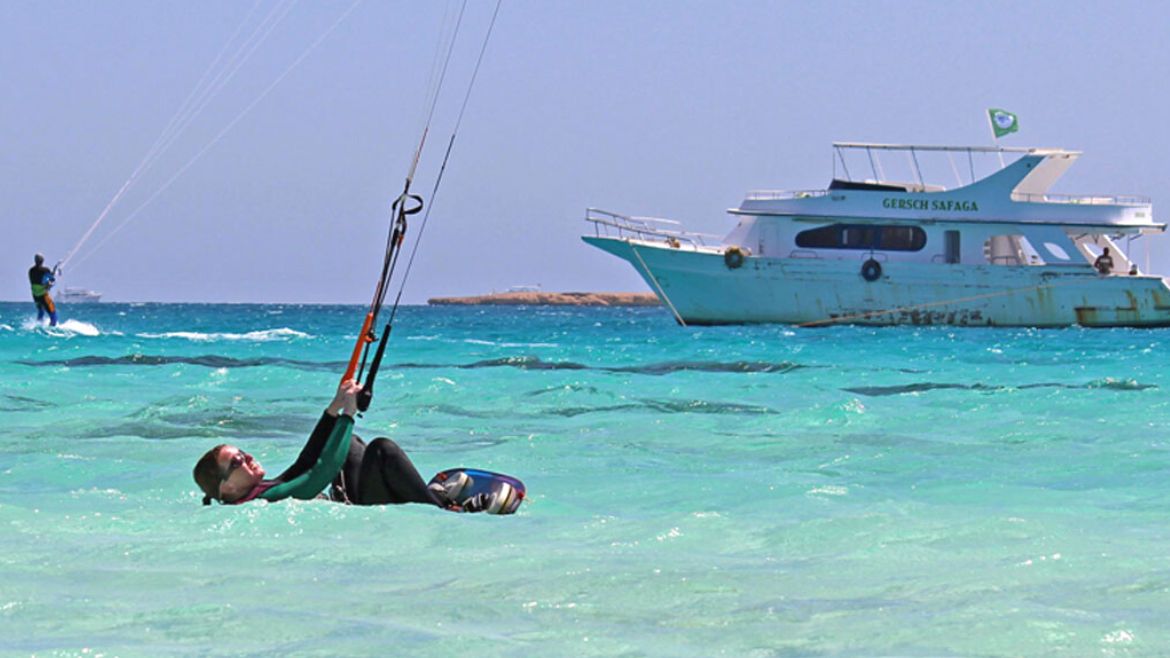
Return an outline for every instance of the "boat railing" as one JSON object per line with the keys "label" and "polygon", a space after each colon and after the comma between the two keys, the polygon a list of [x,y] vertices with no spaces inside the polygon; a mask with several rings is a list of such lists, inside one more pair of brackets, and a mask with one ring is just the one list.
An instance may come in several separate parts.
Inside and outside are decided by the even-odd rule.
{"label": "boat railing", "polygon": [[[1011,196],[1013,201],[1043,203],[1054,203],[1090,205],[1145,206],[1152,204],[1150,197],[1130,195],[1074,195],[1014,192]],[[799,199],[819,197],[827,195],[829,190],[751,190],[746,195],[746,200],[761,201]],[[946,189],[939,186],[928,186],[935,188],[924,191],[941,191]]]}
{"label": "boat railing", "polygon": [[709,246],[708,241],[717,242],[721,240],[720,236],[682,230],[680,222],[662,218],[639,216],[629,216],[589,207],[586,212],[585,220],[594,224],[595,236],[603,237],[635,238],[652,241],[661,241],[673,247],[679,247],[685,243],[696,249]]}
{"label": "boat railing", "polygon": [[813,198],[827,195],[829,190],[820,189],[816,190],[753,190],[748,192],[746,196],[747,200],[761,201],[795,199]]}
{"label": "boat railing", "polygon": [[975,153],[1062,154],[1073,154],[1080,155],[1080,151],[1068,151],[1063,149],[1028,147],[980,146],[901,144],[855,142],[833,142],[832,146],[837,149],[846,150],[881,151],[901,151]]}
{"label": "boat railing", "polygon": [[1143,206],[1151,205],[1150,197],[1127,195],[1072,195],[1050,194],[1024,193],[1013,192],[1011,196],[1012,201],[1043,203],[1054,203],[1096,205]]}

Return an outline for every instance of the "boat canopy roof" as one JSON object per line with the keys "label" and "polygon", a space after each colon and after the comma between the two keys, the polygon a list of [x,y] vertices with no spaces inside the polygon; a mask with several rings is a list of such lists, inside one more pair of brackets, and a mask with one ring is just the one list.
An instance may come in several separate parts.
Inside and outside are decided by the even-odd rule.
{"label": "boat canopy roof", "polygon": [[[1017,200],[1045,198],[1050,189],[1081,156],[1081,151],[1023,146],[946,146],[926,144],[884,144],[864,142],[833,142],[833,177],[835,186],[857,183],[868,185],[890,185],[912,192],[937,192],[972,185],[1010,167],[1003,156],[1010,156],[1012,164],[1023,157],[1033,163],[1018,171],[1010,192]],[[929,160],[930,170],[937,176],[939,170],[949,170],[955,175],[955,183],[949,186],[940,184],[935,180],[928,182],[923,173],[923,160]],[[895,156],[892,169],[896,172],[889,177],[880,156],[903,152],[907,164],[900,164]],[[1109,196],[1111,202],[1128,204],[1150,204],[1147,198]],[[851,165],[854,172],[862,172],[863,179],[852,176]],[[838,164],[845,176],[838,177]],[[989,168],[986,161],[990,156],[993,163]]]}
{"label": "boat canopy roof", "polygon": [[856,142],[833,142],[833,147],[839,149],[883,150],[890,151],[918,151],[929,152],[933,151],[956,152],[989,153],[1012,153],[1046,155],[1054,154],[1081,155],[1081,151],[1072,151],[1058,148],[1038,147],[969,146],[921,145],[910,145]]}
{"label": "boat canopy roof", "polygon": [[734,214],[816,217],[977,222],[1036,223],[1067,226],[1092,227],[1109,226],[1121,230],[1166,229],[1153,221],[1150,199],[1136,196],[1050,194],[1049,190],[1083,153],[1059,148],[983,146],[952,146],[850,142],[833,142],[833,176],[826,190],[751,190]]}

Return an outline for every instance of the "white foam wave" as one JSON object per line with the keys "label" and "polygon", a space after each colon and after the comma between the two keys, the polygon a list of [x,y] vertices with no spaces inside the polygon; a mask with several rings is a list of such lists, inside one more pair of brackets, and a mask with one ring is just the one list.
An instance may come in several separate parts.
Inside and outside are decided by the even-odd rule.
{"label": "white foam wave", "polygon": [[99,336],[102,332],[93,324],[73,319],[66,320],[55,326],[50,326],[46,323],[40,322],[32,318],[27,318],[22,323],[21,328],[26,331],[35,331],[58,337],[84,336],[91,337]]}
{"label": "white foam wave", "polygon": [[6,324],[0,324],[0,331],[12,331],[16,330],[11,326]]}
{"label": "white foam wave", "polygon": [[100,330],[93,324],[77,320],[70,319],[63,322],[58,325],[58,329],[64,331],[86,336],[97,336],[101,334]]}
{"label": "white foam wave", "polygon": [[218,332],[186,332],[142,333],[136,334],[137,337],[152,339],[184,339],[197,342],[232,341],[244,341],[265,342],[287,340],[302,338],[314,338],[311,334],[288,328],[278,328],[276,329],[261,330],[242,333]]}
{"label": "white foam wave", "polygon": [[539,342],[533,343],[505,342],[497,342],[479,339],[468,338],[462,341],[467,344],[509,348],[556,348],[560,346],[552,343],[543,343]]}
{"label": "white foam wave", "polygon": [[811,489],[806,492],[807,495],[819,495],[840,496],[844,496],[848,495],[849,491],[847,487],[835,485],[826,485]]}

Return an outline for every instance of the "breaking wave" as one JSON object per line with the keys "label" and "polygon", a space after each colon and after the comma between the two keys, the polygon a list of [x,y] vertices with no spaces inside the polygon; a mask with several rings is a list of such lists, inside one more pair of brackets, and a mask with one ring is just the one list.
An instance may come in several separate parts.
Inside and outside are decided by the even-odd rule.
{"label": "breaking wave", "polygon": [[[687,371],[721,373],[783,373],[802,368],[812,367],[788,362],[714,362],[688,361],[653,363],[636,366],[592,366],[574,362],[548,362],[532,356],[519,356],[485,360],[462,364],[398,363],[387,367],[401,369],[472,369],[504,367],[538,371],[555,371],[559,370],[628,373],[658,376]],[[234,368],[268,366],[281,366],[313,370],[333,370],[346,367],[346,362],[321,362],[272,357],[238,358],[217,355],[183,356],[133,354],[119,357],[85,356],[59,360],[17,360],[20,365],[41,366],[94,367],[99,366],[155,366],[177,364],[197,365],[215,368]]]}
{"label": "breaking wave", "polygon": [[569,418],[590,414],[631,411],[640,412],[648,410],[665,414],[681,413],[686,414],[773,415],[781,412],[765,406],[695,399],[674,400],[666,399],[640,398],[634,401],[617,404],[607,404],[592,406],[558,406],[532,413],[519,412],[515,410],[486,410],[466,408],[448,404],[435,405],[429,408],[433,411],[461,417],[478,419],[553,416]]}
{"label": "breaking wave", "polygon": [[[21,325],[22,330],[26,331],[39,332],[52,336],[69,338],[75,336],[97,337],[103,333],[93,324],[74,319],[64,320],[54,327],[41,323],[32,318],[28,318]],[[3,325],[11,330],[13,328]]]}
{"label": "breaking wave", "polygon": [[23,411],[37,411],[49,408],[55,406],[52,402],[21,396],[9,394],[4,394],[0,399],[0,411],[10,412]]}
{"label": "breaking wave", "polygon": [[750,362],[746,361],[724,362],[683,361],[654,363],[632,366],[594,366],[568,361],[548,362],[534,356],[513,356],[479,361],[467,364],[441,364],[403,363],[395,366],[401,368],[448,368],[471,369],[499,367],[509,367],[527,370],[586,370],[650,375],[661,375],[686,371],[725,373],[783,373],[802,368],[811,367],[789,362]]}
{"label": "breaking wave", "polygon": [[253,331],[244,333],[214,332],[187,332],[143,333],[136,334],[137,337],[151,339],[184,339],[196,342],[233,341],[244,341],[265,342],[298,339],[303,338],[315,338],[310,334],[285,327],[283,328]]}
{"label": "breaking wave", "polygon": [[986,392],[992,392],[1044,388],[1067,389],[1105,389],[1123,391],[1138,391],[1157,388],[1157,385],[1140,383],[1133,380],[1119,380],[1107,379],[1083,384],[1049,383],[1038,383],[1013,386],[1006,385],[939,383],[926,382],[892,386],[848,387],[841,390],[865,396],[887,396],[920,393],[936,390],[964,390]]}
{"label": "breaking wave", "polygon": [[316,362],[272,357],[238,358],[210,355],[192,357],[133,354],[119,357],[87,356],[58,360],[44,360],[40,361],[20,360],[15,363],[30,366],[56,366],[79,367],[114,366],[156,366],[178,364],[198,365],[213,368],[238,368],[272,366],[279,366],[310,370],[337,370],[346,366],[346,362]]}

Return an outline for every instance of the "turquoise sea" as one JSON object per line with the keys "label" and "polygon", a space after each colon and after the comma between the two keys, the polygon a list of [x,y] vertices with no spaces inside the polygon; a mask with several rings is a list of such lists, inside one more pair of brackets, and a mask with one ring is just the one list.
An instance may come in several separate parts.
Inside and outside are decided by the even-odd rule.
{"label": "turquoise sea", "polygon": [[357,424],[364,437],[389,436],[401,444],[425,475],[461,464],[506,472],[526,480],[530,498],[515,516],[462,515],[420,506],[361,508],[320,501],[202,507],[190,471],[200,454],[221,441],[241,444],[275,473],[291,462],[335,387],[365,309],[354,306],[106,304],[63,308],[64,329],[35,328],[29,303],[0,303],[0,656],[1150,656],[1170,654],[1170,331],[747,326],[681,329],[660,309],[409,307],[402,309],[372,409]]}

